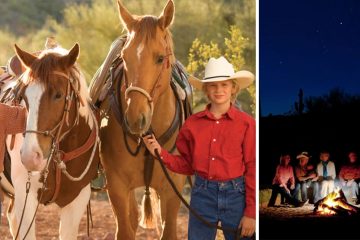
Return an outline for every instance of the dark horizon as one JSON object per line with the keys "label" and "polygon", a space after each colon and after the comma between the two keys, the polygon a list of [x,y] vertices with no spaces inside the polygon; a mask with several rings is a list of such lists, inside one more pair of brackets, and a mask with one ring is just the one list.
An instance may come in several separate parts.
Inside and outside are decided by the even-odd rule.
{"label": "dark horizon", "polygon": [[260,84],[259,95],[261,116],[276,115],[284,114],[294,108],[294,104],[298,99],[298,94],[300,87],[304,92],[304,99],[310,96],[323,96],[333,89],[338,88],[350,95],[360,95],[359,81],[360,77],[360,13],[360,1],[352,0],[337,1],[333,0],[327,0],[290,2],[284,0],[268,1],[260,0],[259,13],[260,44],[259,49],[259,74]]}

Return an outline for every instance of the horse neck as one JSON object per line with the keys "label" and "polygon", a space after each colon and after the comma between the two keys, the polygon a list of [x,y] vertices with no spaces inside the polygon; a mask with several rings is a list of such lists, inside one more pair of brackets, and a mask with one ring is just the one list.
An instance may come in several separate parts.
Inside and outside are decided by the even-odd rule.
{"label": "horse neck", "polygon": [[[171,124],[173,120],[175,112],[176,106],[176,100],[170,84],[169,84],[167,88],[164,92],[164,93],[160,95],[155,105],[154,106],[154,111],[152,119],[152,123],[151,125],[152,127],[154,132],[159,136],[167,130]],[[170,79],[171,75],[168,78]]]}
{"label": "horse neck", "polygon": [[[65,152],[71,151],[72,150],[80,146],[85,143],[88,138],[91,131],[94,126],[89,124],[92,121],[91,116],[85,116],[80,114],[79,116],[79,120],[78,124],[76,124],[64,138],[61,142],[60,145],[60,149]],[[71,121],[69,122],[70,126],[74,123]],[[87,104],[85,107],[89,108]],[[89,111],[91,111],[90,108]]]}

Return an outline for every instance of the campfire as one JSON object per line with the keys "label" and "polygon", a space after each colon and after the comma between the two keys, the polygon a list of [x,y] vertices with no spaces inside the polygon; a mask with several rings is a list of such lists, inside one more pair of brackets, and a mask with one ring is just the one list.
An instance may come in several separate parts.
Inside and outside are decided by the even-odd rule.
{"label": "campfire", "polygon": [[340,189],[339,189],[334,191],[329,194],[324,198],[315,203],[314,213],[322,215],[351,215],[358,214],[360,209],[348,203],[342,190]]}

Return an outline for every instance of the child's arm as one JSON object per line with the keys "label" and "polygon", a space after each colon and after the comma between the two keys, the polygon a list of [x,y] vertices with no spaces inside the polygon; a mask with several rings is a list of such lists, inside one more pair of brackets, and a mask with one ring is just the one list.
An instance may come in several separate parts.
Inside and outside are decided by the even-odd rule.
{"label": "child's arm", "polygon": [[291,167],[290,175],[290,179],[291,187],[289,188],[294,189],[295,187],[295,180],[293,172],[293,168]]}
{"label": "child's arm", "polygon": [[176,142],[177,149],[181,155],[175,155],[170,153],[165,149],[161,147],[154,136],[155,135],[149,135],[143,138],[145,144],[151,153],[155,156],[155,149],[157,149],[163,161],[167,168],[174,172],[186,175],[190,175],[194,174],[191,163],[191,142],[189,138],[186,134],[182,128],[179,133]]}
{"label": "child's arm", "polygon": [[336,176],[336,171],[334,162],[333,161],[330,167],[330,175],[332,178],[332,180],[335,180]]}
{"label": "child's arm", "polygon": [[255,130],[255,120],[250,121],[244,137],[243,148],[243,155],[245,166],[245,174],[244,172],[245,179],[245,183],[246,195],[245,197],[246,201],[246,205],[244,215],[251,218],[255,219],[256,213],[255,214],[256,206],[256,153]]}
{"label": "child's arm", "polygon": [[246,205],[244,215],[241,220],[239,226],[241,229],[241,236],[250,236],[254,233],[256,226],[256,220],[255,222],[256,214],[256,181],[256,154],[255,131],[255,121],[251,121],[246,131],[243,144],[243,154],[245,165],[245,174],[244,172],[245,180],[245,197]]}

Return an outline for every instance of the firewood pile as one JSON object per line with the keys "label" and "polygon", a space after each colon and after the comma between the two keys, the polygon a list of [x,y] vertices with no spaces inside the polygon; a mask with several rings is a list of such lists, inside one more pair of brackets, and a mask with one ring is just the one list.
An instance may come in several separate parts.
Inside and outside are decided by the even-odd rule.
{"label": "firewood pile", "polygon": [[360,210],[360,208],[359,208],[348,203],[344,194],[342,190],[340,189],[329,194],[324,198],[315,203],[314,213],[316,214],[325,215],[338,215],[345,216],[359,214]]}

